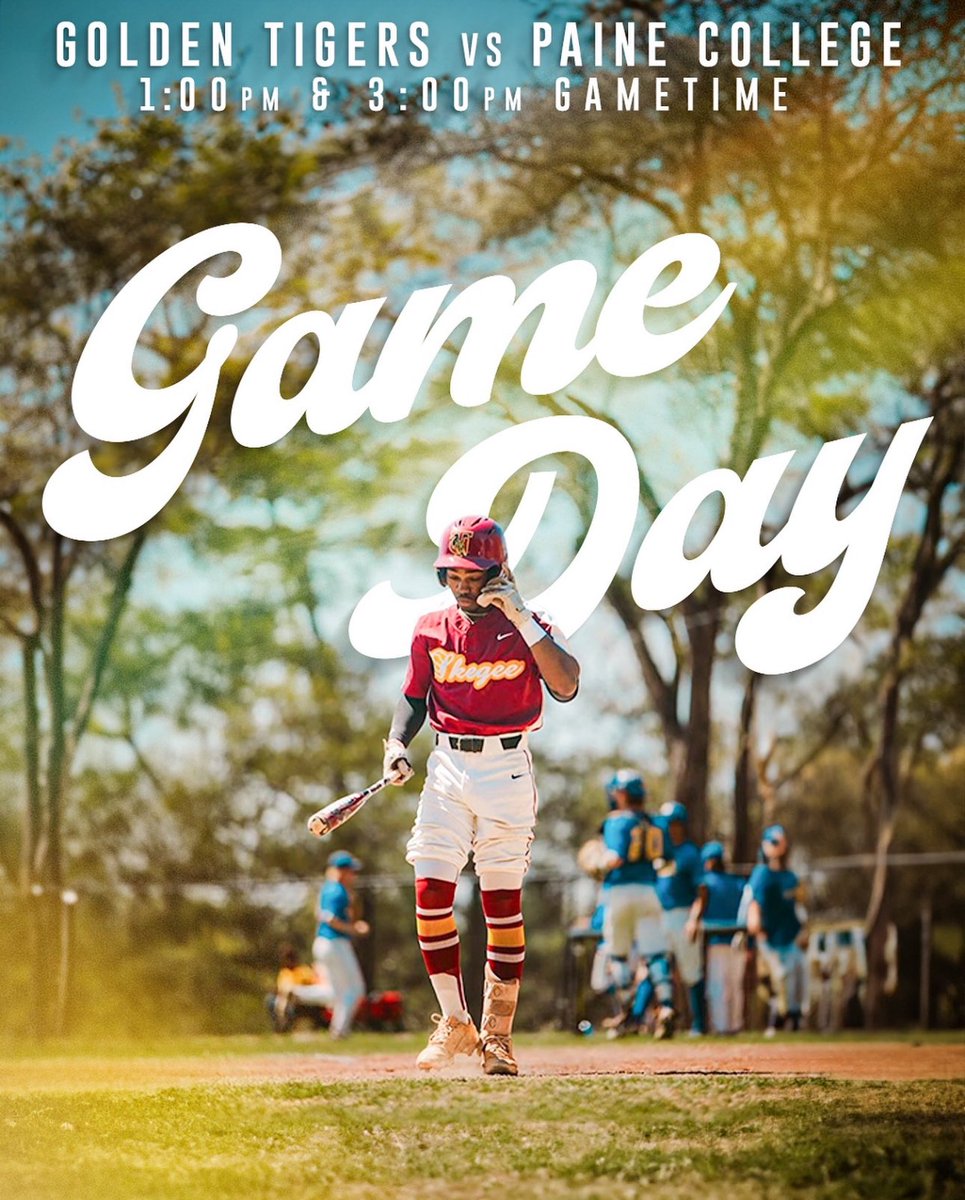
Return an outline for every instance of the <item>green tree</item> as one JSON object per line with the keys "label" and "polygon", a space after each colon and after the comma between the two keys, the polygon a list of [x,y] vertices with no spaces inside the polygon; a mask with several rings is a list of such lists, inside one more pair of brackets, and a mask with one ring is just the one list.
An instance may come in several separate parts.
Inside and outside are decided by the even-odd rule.
{"label": "green tree", "polygon": [[[965,269],[959,217],[965,185],[965,159],[953,100],[962,82],[962,19],[945,5],[903,6],[902,73],[887,78],[878,70],[799,71],[789,77],[787,113],[713,111],[705,94],[688,113],[679,79],[697,74],[695,28],[703,17],[723,19],[717,5],[585,5],[584,15],[604,20],[667,17],[669,69],[635,69],[647,92],[657,74],[672,74],[669,114],[643,112],[631,119],[611,106],[584,112],[589,82],[575,86],[569,112],[557,113],[550,94],[538,95],[514,121],[485,121],[468,132],[448,131],[419,152],[460,160],[459,190],[487,245],[522,255],[528,246],[542,249],[545,228],[554,231],[554,257],[565,244],[596,254],[609,278],[658,237],[685,232],[707,232],[721,248],[724,275],[738,285],[725,313],[702,343],[662,379],[671,387],[684,422],[719,448],[717,463],[741,474],[768,448],[851,434],[866,423],[874,385],[941,361],[965,326]],[[607,595],[626,630],[652,709],[659,718],[678,798],[690,804],[698,834],[705,828],[714,720],[714,668],[731,647],[735,607],[707,582],[671,612],[644,615],[632,601],[627,576],[619,575]],[[564,394],[542,400],[552,411],[590,414],[618,426],[639,449],[642,531],[668,498],[643,416],[634,411],[640,393],[586,376]],[[738,753],[736,855],[746,859],[749,850],[748,797],[756,773],[751,755]],[[735,743],[746,752],[761,688],[751,679]],[[814,5],[786,5],[782,16],[808,24]],[[731,16],[765,16],[761,4],[726,9]]]}
{"label": "green tree", "polygon": [[[258,221],[289,232],[293,244],[283,274],[268,303],[281,314],[302,302],[311,283],[305,272],[313,262],[341,260],[341,271],[326,281],[328,302],[338,302],[376,256],[403,257],[412,230],[401,221],[378,223],[364,192],[370,175],[395,155],[401,134],[381,119],[345,120],[312,134],[287,119],[247,123],[234,113],[185,121],[154,116],[97,123],[88,142],[60,144],[49,164],[30,158],[9,161],[2,169],[3,192],[9,197],[0,270],[0,309],[7,334],[0,357],[3,370],[0,511],[0,621],[4,635],[18,648],[21,666],[24,827],[21,842],[21,887],[38,898],[34,920],[35,1004],[39,1027],[47,1026],[43,964],[58,941],[58,895],[64,883],[62,828],[70,775],[92,717],[145,546],[162,529],[187,529],[210,498],[210,473],[226,462],[231,445],[226,408],[241,366],[234,360],[224,370],[219,402],[193,475],[161,517],[105,546],[71,542],[45,524],[40,503],[43,486],[56,466],[89,444],[68,413],[70,377],[88,332],[119,287],[172,242],[224,221]],[[160,305],[141,337],[134,366],[147,384],[160,387],[184,377],[203,356],[210,328],[188,301],[198,271]],[[152,460],[173,433],[168,430],[131,447],[94,446],[95,463],[107,473],[128,470]],[[371,216],[348,253],[325,237],[330,225],[340,232],[351,223],[353,203],[365,205]]]}

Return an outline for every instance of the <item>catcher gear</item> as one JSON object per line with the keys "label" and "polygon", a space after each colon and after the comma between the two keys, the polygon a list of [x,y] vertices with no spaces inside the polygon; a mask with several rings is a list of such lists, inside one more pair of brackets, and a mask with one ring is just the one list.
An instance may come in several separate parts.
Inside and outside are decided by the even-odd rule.
{"label": "catcher gear", "polygon": [[450,1065],[457,1054],[473,1055],[481,1051],[479,1034],[471,1019],[463,1023],[455,1015],[445,1019],[439,1014],[432,1014],[432,1020],[436,1026],[431,1034],[427,1045],[417,1057],[417,1066],[425,1071]]}
{"label": "catcher gear", "polygon": [[488,570],[495,575],[509,560],[503,531],[500,525],[487,516],[470,515],[455,520],[446,527],[440,540],[439,554],[434,564],[441,586],[446,584],[446,569],[451,568]]}
{"label": "catcher gear", "polygon": [[414,771],[405,745],[397,739],[384,740],[383,776],[387,778],[392,785],[401,786],[414,776]]}

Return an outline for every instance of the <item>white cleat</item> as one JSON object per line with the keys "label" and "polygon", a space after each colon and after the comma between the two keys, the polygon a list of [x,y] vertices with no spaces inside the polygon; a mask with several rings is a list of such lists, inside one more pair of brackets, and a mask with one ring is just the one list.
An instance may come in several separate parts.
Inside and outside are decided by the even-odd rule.
{"label": "white cleat", "polygon": [[432,1020],[435,1024],[435,1028],[431,1034],[427,1045],[417,1057],[417,1066],[424,1070],[438,1069],[452,1064],[457,1054],[473,1055],[481,1051],[479,1035],[471,1019],[463,1023],[456,1017],[443,1018],[440,1014],[432,1014]]}

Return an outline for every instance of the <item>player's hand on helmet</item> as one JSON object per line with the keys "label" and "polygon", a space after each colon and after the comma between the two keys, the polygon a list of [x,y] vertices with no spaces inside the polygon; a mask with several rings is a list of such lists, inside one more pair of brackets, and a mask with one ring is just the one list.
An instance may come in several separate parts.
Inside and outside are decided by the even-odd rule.
{"label": "player's hand on helmet", "polygon": [[521,626],[531,615],[518,591],[512,572],[508,566],[503,566],[499,575],[483,587],[479,594],[477,601],[483,608],[493,605],[499,608],[514,625]]}
{"label": "player's hand on helmet", "polygon": [[397,739],[389,739],[384,742],[383,776],[388,777],[392,786],[401,786],[413,777],[414,770],[408,756],[408,751],[404,744]]}

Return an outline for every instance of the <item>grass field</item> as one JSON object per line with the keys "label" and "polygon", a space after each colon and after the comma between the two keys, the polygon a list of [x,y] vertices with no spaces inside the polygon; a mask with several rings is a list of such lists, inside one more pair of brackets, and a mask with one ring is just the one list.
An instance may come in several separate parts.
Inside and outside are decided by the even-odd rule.
{"label": "grass field", "polygon": [[[142,1046],[109,1044],[19,1050],[0,1059],[0,1196],[28,1200],[188,1200],[235,1196],[250,1200],[306,1200],[310,1197],[372,1198],[579,1197],[621,1200],[625,1197],[889,1197],[960,1196],[965,1188],[965,1084],[959,1079],[892,1082],[787,1075],[749,1074],[702,1072],[654,1075],[582,1073],[592,1063],[592,1047],[564,1036],[522,1039],[523,1053],[570,1057],[571,1074],[525,1076],[515,1080],[421,1077],[391,1067],[401,1050],[405,1062],[418,1039],[363,1037],[334,1049],[325,1039],[196,1039]],[[364,1078],[371,1054],[390,1067]],[[332,1067],[357,1071],[361,1077],[332,1077]],[[672,1072],[673,1050],[661,1062]]]}

